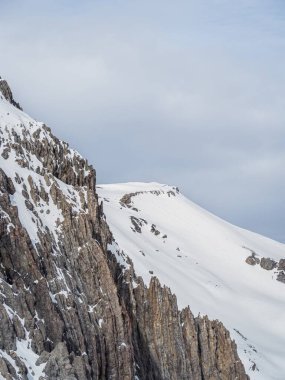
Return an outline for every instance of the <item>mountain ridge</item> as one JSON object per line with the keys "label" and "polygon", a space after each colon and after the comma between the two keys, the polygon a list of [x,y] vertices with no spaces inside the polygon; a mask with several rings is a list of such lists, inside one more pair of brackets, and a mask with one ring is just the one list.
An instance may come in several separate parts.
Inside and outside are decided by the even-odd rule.
{"label": "mountain ridge", "polygon": [[156,183],[136,183],[98,185],[98,193],[104,204],[104,211],[115,238],[123,250],[129,253],[136,271],[147,284],[152,276],[157,276],[163,284],[170,287],[177,296],[179,307],[190,305],[195,314],[200,313],[223,321],[238,344],[238,351],[252,379],[282,379],[284,371],[282,358],[285,354],[284,349],[285,338],[283,324],[285,300],[284,295],[284,283],[285,245],[260,235],[235,226],[210,213],[183,196],[175,186],[169,186]]}
{"label": "mountain ridge", "polygon": [[[0,379],[15,380],[76,380],[107,379],[142,380],[169,379],[220,380],[237,379],[244,380],[248,378],[236,351],[236,346],[221,322],[211,321],[206,317],[194,317],[189,308],[179,311],[175,297],[167,287],[162,287],[157,278],[152,279],[148,288],[135,273],[131,262],[116,243],[108,226],[96,190],[96,173],[92,166],[66,143],[56,138],[45,124],[35,121],[13,104],[13,98],[1,94],[0,99],[0,304]],[[120,262],[129,264],[123,267]]]}

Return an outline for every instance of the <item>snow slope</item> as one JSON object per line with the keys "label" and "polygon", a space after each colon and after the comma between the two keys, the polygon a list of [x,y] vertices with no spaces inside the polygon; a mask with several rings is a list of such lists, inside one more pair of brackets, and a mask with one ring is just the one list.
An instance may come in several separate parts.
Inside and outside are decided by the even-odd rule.
{"label": "snow slope", "polygon": [[[22,224],[27,230],[32,241],[35,246],[39,241],[39,232],[46,232],[46,228],[53,234],[56,244],[58,241],[58,237],[60,233],[60,224],[63,220],[63,216],[61,210],[51,201],[46,202],[41,198],[38,203],[30,199],[33,208],[38,215],[26,206],[26,198],[23,194],[23,189],[30,193],[31,189],[31,185],[41,188],[49,195],[53,183],[65,196],[67,201],[73,205],[74,211],[77,213],[85,211],[80,207],[81,203],[80,198],[74,187],[65,183],[54,177],[46,178],[43,174],[44,167],[42,162],[30,150],[25,148],[25,144],[32,146],[36,146],[41,141],[47,141],[51,150],[58,149],[57,144],[49,129],[45,127],[44,123],[35,120],[21,110],[16,108],[6,100],[0,92],[0,167],[12,181],[15,188],[15,194],[11,197],[12,203],[18,207],[19,217]],[[78,152],[68,147],[68,144],[64,142],[60,142],[63,146],[68,148],[70,159],[81,158]],[[0,206],[0,216],[5,217],[4,212]],[[84,174],[88,175],[88,171]]]}
{"label": "snow slope", "polygon": [[[276,280],[276,270],[267,271],[258,265],[252,266],[244,262],[253,250],[257,257],[270,257],[277,261],[281,258],[285,258],[285,245],[259,235],[234,226],[213,215],[185,198],[176,188],[154,183],[126,183],[128,184],[99,185],[97,191],[104,204],[104,211],[112,232],[120,248],[132,259],[137,274],[142,276],[147,284],[152,276],[156,276],[176,294],[180,308],[189,304],[193,313],[207,314],[211,319],[220,319],[230,331],[238,346],[239,354],[251,379],[274,380],[284,380],[285,373],[285,284]],[[125,194],[132,194],[122,199]]]}
{"label": "snow slope", "polygon": [[[33,119],[26,114],[9,103],[0,92],[0,168],[11,180],[15,189],[15,193],[9,197],[13,206],[17,206],[19,218],[23,227],[27,230],[35,249],[40,241],[40,234],[49,232],[53,238],[54,242],[52,254],[56,255],[59,251],[58,243],[61,232],[61,226],[64,216],[50,196],[46,200],[39,196],[37,201],[30,196],[33,187],[39,195],[41,189],[45,194],[50,194],[52,186],[56,186],[58,192],[64,193],[65,201],[72,205],[75,214],[84,213],[78,190],[71,186],[50,175],[44,175],[44,165],[32,152],[32,148],[38,145],[40,141],[47,141],[51,150],[56,149],[58,144],[44,124]],[[11,286],[0,278],[0,299],[11,320],[16,316],[25,332],[25,339],[17,340],[17,348],[15,352],[27,366],[29,380],[38,380],[42,374],[45,365],[37,365],[36,362],[39,356],[33,351],[29,334],[25,327],[25,320],[6,304],[6,295]],[[19,372],[18,363],[13,358],[14,352],[6,352],[0,348],[0,358],[4,357]],[[66,294],[69,289],[60,268],[56,268],[58,275],[56,280],[63,284],[61,294]],[[11,221],[9,216],[0,205],[0,217],[8,220],[8,233],[15,228]],[[52,287],[50,287],[50,296],[54,303],[57,303],[56,296],[61,293],[55,293]],[[71,160],[80,157],[76,151],[69,149]],[[62,146],[67,146],[66,142],[61,142]],[[86,197],[85,190],[82,195]],[[55,279],[50,279],[51,284]]]}

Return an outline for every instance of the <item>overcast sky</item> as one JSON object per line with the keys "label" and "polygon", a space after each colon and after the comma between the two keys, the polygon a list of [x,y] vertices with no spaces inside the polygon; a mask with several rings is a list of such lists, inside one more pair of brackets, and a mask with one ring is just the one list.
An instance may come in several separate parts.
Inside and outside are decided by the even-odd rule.
{"label": "overcast sky", "polygon": [[106,0],[96,1],[50,0],[46,1],[0,0],[0,74],[7,79],[14,91],[15,96],[29,114],[49,125],[57,136],[69,142],[96,167],[98,183],[134,181],[154,181],[176,185],[191,199],[209,210],[233,223],[285,242],[285,27],[285,5],[283,0],[196,0],[118,1]]}

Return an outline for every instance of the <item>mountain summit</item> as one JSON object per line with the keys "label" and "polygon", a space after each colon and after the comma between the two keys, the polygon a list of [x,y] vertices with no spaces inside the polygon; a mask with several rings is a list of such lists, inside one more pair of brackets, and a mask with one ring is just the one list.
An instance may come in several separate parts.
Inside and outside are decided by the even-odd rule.
{"label": "mountain summit", "polygon": [[[167,286],[161,286],[157,277],[152,277],[148,288],[141,277],[137,277],[130,259],[132,252],[123,251],[116,242],[109,228],[96,192],[96,172],[81,155],[54,136],[48,127],[25,114],[15,102],[6,82],[2,80],[0,99],[0,333],[0,379],[15,380],[47,379],[54,380],[89,380],[94,379],[135,380],[215,380],[249,379],[237,354],[236,345],[221,322],[210,320],[206,315],[194,317],[188,306],[179,312],[176,299]],[[129,230],[130,238],[135,233]],[[125,198],[125,204],[132,202]]]}

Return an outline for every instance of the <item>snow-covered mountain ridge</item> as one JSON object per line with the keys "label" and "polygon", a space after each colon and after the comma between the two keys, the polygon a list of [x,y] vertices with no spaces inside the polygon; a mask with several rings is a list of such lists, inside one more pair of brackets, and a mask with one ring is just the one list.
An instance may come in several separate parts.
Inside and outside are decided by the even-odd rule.
{"label": "snow-covered mountain ridge", "polygon": [[249,380],[244,368],[238,356],[236,345],[221,322],[204,317],[194,316],[189,307],[179,311],[176,298],[169,288],[162,286],[157,278],[152,278],[149,287],[137,276],[127,255],[123,254],[111,233],[96,192],[96,172],[82,156],[52,134],[49,128],[33,119],[22,111],[6,81],[0,80],[0,157],[0,380],[105,380]]}
{"label": "snow-covered mountain ridge", "polygon": [[232,225],[213,215],[190,201],[181,194],[177,188],[155,183],[125,183],[127,184],[99,185],[97,191],[104,204],[104,211],[113,234],[121,249],[132,259],[136,271],[147,283],[152,276],[157,276],[162,283],[170,287],[177,296],[179,306],[184,307],[189,304],[194,313],[206,314],[211,318],[221,319],[237,343],[239,353],[252,379],[267,379],[284,380],[285,368],[285,330],[284,326],[285,314],[285,286],[284,282],[285,256],[285,245],[267,238]]}

